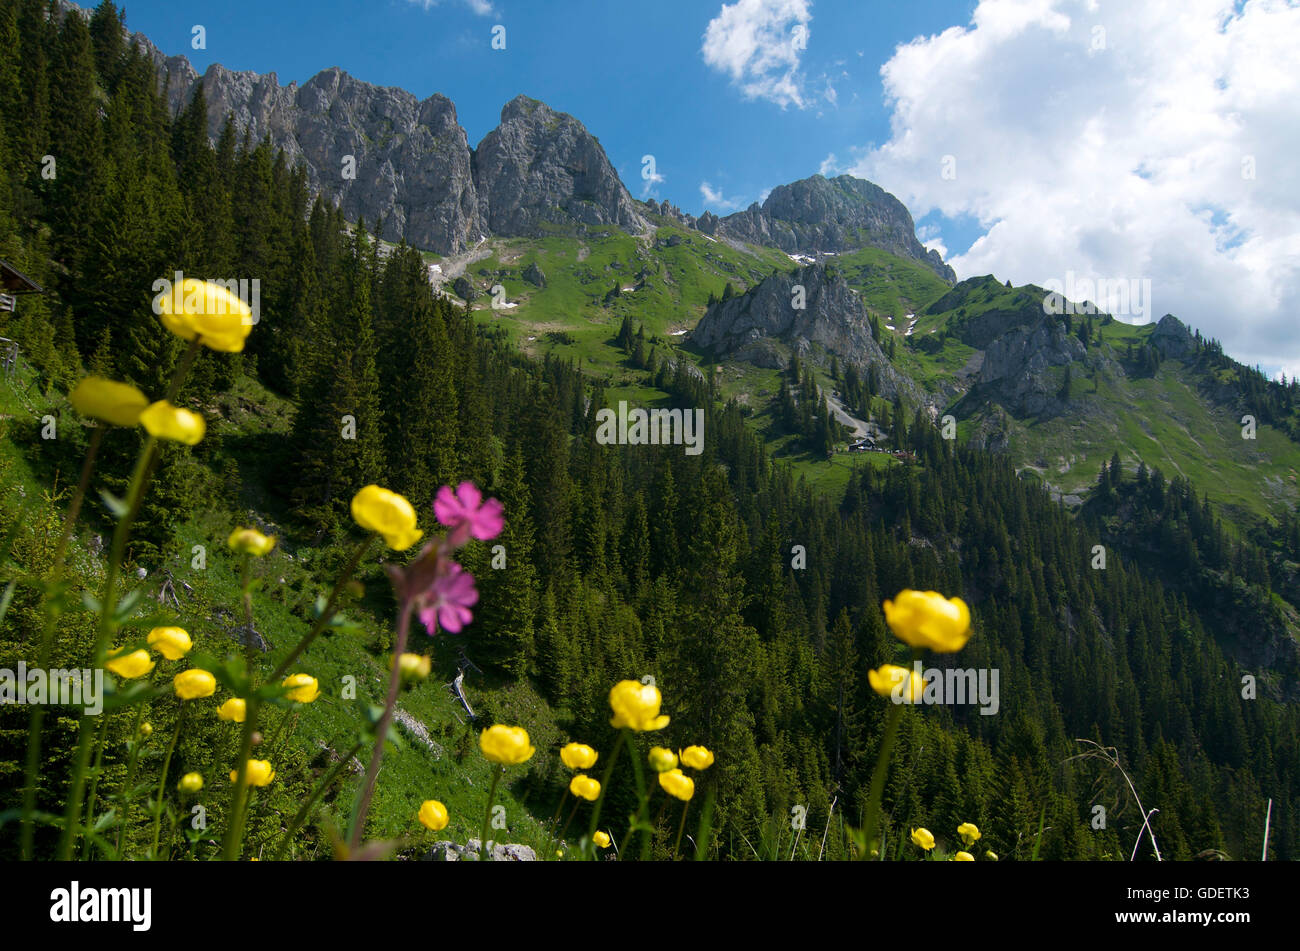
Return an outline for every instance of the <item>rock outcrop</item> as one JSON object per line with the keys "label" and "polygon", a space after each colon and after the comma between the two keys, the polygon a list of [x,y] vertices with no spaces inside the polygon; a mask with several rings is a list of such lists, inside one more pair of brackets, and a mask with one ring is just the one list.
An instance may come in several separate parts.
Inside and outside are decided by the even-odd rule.
{"label": "rock outcrop", "polygon": [[790,352],[818,363],[828,363],[832,355],[864,372],[875,367],[883,396],[892,399],[900,393],[914,404],[922,402],[925,396],[911,380],[892,366],[872,334],[869,317],[856,292],[840,277],[821,265],[810,265],[790,273],[780,272],[769,276],[747,292],[710,306],[689,338],[691,344],[720,357],[744,361],[770,368],[785,368]]}

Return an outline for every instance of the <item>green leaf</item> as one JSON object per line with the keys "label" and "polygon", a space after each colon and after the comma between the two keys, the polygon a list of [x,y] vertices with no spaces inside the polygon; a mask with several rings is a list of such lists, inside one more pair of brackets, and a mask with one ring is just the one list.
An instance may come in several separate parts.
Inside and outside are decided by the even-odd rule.
{"label": "green leaf", "polygon": [[99,492],[100,497],[114,518],[120,520],[127,514],[128,508],[125,502],[106,490],[101,489]]}
{"label": "green leaf", "polygon": [[101,606],[99,600],[87,590],[81,591],[81,598],[82,602],[91,613],[99,614],[101,610]]}
{"label": "green leaf", "polygon": [[0,597],[0,622],[3,622],[5,616],[8,610],[13,597],[17,582],[11,580]]}
{"label": "green leaf", "polygon": [[142,591],[139,587],[130,591],[119,601],[114,610],[113,617],[114,621],[119,624],[128,617],[132,610],[140,599]]}

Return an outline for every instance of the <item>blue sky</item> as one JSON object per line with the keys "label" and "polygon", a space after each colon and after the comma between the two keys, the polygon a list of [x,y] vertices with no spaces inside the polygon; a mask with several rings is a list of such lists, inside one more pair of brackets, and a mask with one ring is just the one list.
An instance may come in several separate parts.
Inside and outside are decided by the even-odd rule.
{"label": "blue sky", "polygon": [[[878,70],[899,43],[968,20],[974,4],[965,0],[924,4],[822,0],[811,11],[803,69],[811,89],[807,108],[743,96],[726,74],[706,65],[701,56],[702,36],[721,5],[675,0],[636,3],[589,0],[565,4],[494,0],[491,14],[477,14],[468,0],[443,0],[429,7],[411,0],[254,2],[231,0],[219,5],[130,0],[127,25],[148,35],[165,52],[186,54],[200,72],[215,61],[229,68],[277,73],[282,84],[303,80],[335,64],[361,80],[405,88],[422,98],[438,91],[452,99],[473,146],[497,123],[502,104],[522,92],[579,118],[601,141],[632,193],[643,198],[642,156],[653,155],[663,180],[648,193],[695,214],[744,207],[775,185],[816,174],[827,155],[887,137],[890,128]],[[190,49],[191,31],[195,23],[205,26],[207,50]],[[491,49],[491,30],[498,23],[506,27],[506,50]],[[705,203],[699,186],[706,181],[723,200]],[[827,101],[828,81],[836,102]]]}
{"label": "blue sky", "polygon": [[[131,0],[127,21],[169,54],[184,53],[201,71],[213,62],[299,82],[332,65],[368,82],[450,97],[473,146],[497,123],[502,104],[522,92],[577,117],[597,136],[634,196],[667,199],[691,213],[742,209],[776,185],[818,173],[858,175],[896,194],[912,212],[921,241],[941,252],[962,278],[990,273],[1018,284],[1101,282],[1151,289],[1118,318],[1144,324],[1170,312],[1223,343],[1230,354],[1270,371],[1300,376],[1300,161],[1300,73],[1292,63],[1300,42],[1300,3],[1283,0],[719,0],[405,0],[188,3],[183,0]],[[191,49],[193,25],[206,27],[206,50]],[[655,157],[656,181],[641,176],[646,154]],[[491,48],[495,26],[505,27],[506,49]]]}

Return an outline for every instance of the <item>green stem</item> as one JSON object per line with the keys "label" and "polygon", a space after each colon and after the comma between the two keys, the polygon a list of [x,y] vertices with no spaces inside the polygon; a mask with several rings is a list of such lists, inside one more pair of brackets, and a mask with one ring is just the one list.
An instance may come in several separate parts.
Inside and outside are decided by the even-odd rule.
{"label": "green stem", "polygon": [[576,814],[581,804],[582,800],[575,797],[574,805],[568,816],[564,825],[556,841],[557,846],[563,839],[564,835]]}
{"label": "green stem", "polygon": [[369,536],[356,546],[349,560],[335,583],[324,609],[308,633],[276,668],[270,676],[272,682],[284,676],[292,665],[328,624],[334,614],[337,601],[343,589],[347,585],[360,562],[373,542],[373,536]]}
{"label": "green stem", "polygon": [[373,795],[384,753],[388,730],[392,720],[401,683],[400,657],[405,652],[409,634],[410,620],[414,607],[414,600],[407,596],[400,605],[390,679],[383,713],[377,727],[375,742],[366,776],[364,789],[354,822],[349,848],[354,850],[358,847],[364,832],[365,821]]}
{"label": "green stem", "polygon": [[248,785],[248,767],[261,702],[256,689],[256,661],[253,644],[254,630],[250,572],[251,556],[245,552],[241,565],[241,597],[244,609],[246,631],[245,642],[246,673],[249,680],[249,695],[245,701],[245,716],[241,735],[235,782],[232,793],[229,821],[223,841],[223,860],[232,861],[238,858],[251,792]]}
{"label": "green stem", "polygon": [[173,734],[162,767],[155,809],[155,821],[152,844],[150,854],[152,858],[157,859],[157,855],[165,790],[170,763],[177,744],[186,710],[186,703],[182,700]]}
{"label": "green stem", "polygon": [[117,858],[121,859],[123,838],[129,819],[131,806],[133,802],[132,786],[138,761],[141,743],[140,728],[144,713],[144,705],[137,706],[137,712],[132,734],[132,743],[125,783],[119,794],[122,813],[115,849]]}
{"label": "green stem", "polygon": [[619,735],[609,760],[601,784],[601,793],[594,806],[589,826],[589,838],[593,838],[598,827],[599,819],[604,800],[608,794],[610,781],[616,761],[622,748],[626,741],[628,730],[624,728],[619,731]]}
{"label": "green stem", "polygon": [[487,847],[487,836],[490,825],[491,812],[498,784],[504,771],[504,767],[494,764],[494,774],[489,793],[480,840],[480,861],[486,861],[488,856]]}
{"label": "green stem", "polygon": [[903,704],[891,702],[891,709],[888,714],[885,731],[876,765],[873,771],[870,788],[867,811],[867,823],[865,830],[863,860],[868,858],[878,829],[883,791],[889,763],[902,713]]}
{"label": "green stem", "polygon": [[[232,795],[231,815],[223,843],[223,859],[227,861],[235,860],[238,856],[246,815],[246,801],[243,793],[247,786],[246,765],[252,750],[252,740],[260,707],[260,700],[254,695],[247,698],[246,716],[241,738],[236,780]],[[369,536],[357,545],[333,587],[324,608],[310,630],[276,668],[268,679],[273,682],[282,678],[290,667],[332,620],[339,597],[365,554],[373,542],[373,536]],[[252,611],[247,560],[243,571],[245,616],[249,631],[248,642],[252,640]],[[254,672],[250,663],[249,676]]]}
{"label": "green stem", "polygon": [[686,819],[690,804],[690,800],[685,800],[683,808],[682,815],[674,848],[672,861],[676,861],[679,853],[680,845],[684,830]]}
{"label": "green stem", "polygon": [[[86,828],[93,828],[94,812],[97,801],[97,791],[102,772],[103,756],[106,738],[106,729],[108,717],[101,715],[96,737],[96,747],[94,763],[91,770],[92,777],[87,798],[87,806],[84,823]],[[88,836],[83,839],[80,856],[83,861],[87,857],[90,845],[90,840]]]}
{"label": "green stem", "polygon": [[[157,440],[150,435],[143,447],[130,481],[126,512],[115,528],[102,598],[99,627],[92,655],[92,667],[103,667],[109,639],[114,629],[113,620],[116,604],[115,593],[126,545],[157,457]],[[84,712],[80,718],[78,742],[72,775],[72,785],[65,811],[64,826],[58,852],[59,860],[71,860],[84,796],[86,777],[92,742],[92,732]]]}
{"label": "green stem", "polygon": [[342,771],[363,746],[363,741],[358,741],[331,769],[317,785],[308,799],[299,810],[291,821],[284,837],[273,859],[278,860],[283,856],[294,834],[304,821],[317,801],[334,782]]}

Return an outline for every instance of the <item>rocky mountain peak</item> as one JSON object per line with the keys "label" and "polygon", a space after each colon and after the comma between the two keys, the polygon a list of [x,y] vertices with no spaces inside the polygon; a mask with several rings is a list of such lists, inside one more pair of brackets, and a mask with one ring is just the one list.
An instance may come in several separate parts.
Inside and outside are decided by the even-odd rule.
{"label": "rocky mountain peak", "polygon": [[[817,175],[773,188],[761,206],[757,204],[716,221],[711,233],[751,243],[776,247],[788,253],[844,252],[871,246],[924,263],[951,284],[957,277],[936,252],[928,250],[916,239],[914,221],[901,201],[873,183],[844,174],[832,179]],[[703,216],[699,227],[705,229]]]}
{"label": "rocky mountain peak", "polygon": [[473,167],[481,217],[486,227],[497,234],[530,235],[541,233],[541,222],[575,223],[591,226],[613,226],[639,232],[648,226],[599,143],[575,117],[554,110],[539,101],[520,94],[503,107],[500,125],[486,135],[473,153]]}

